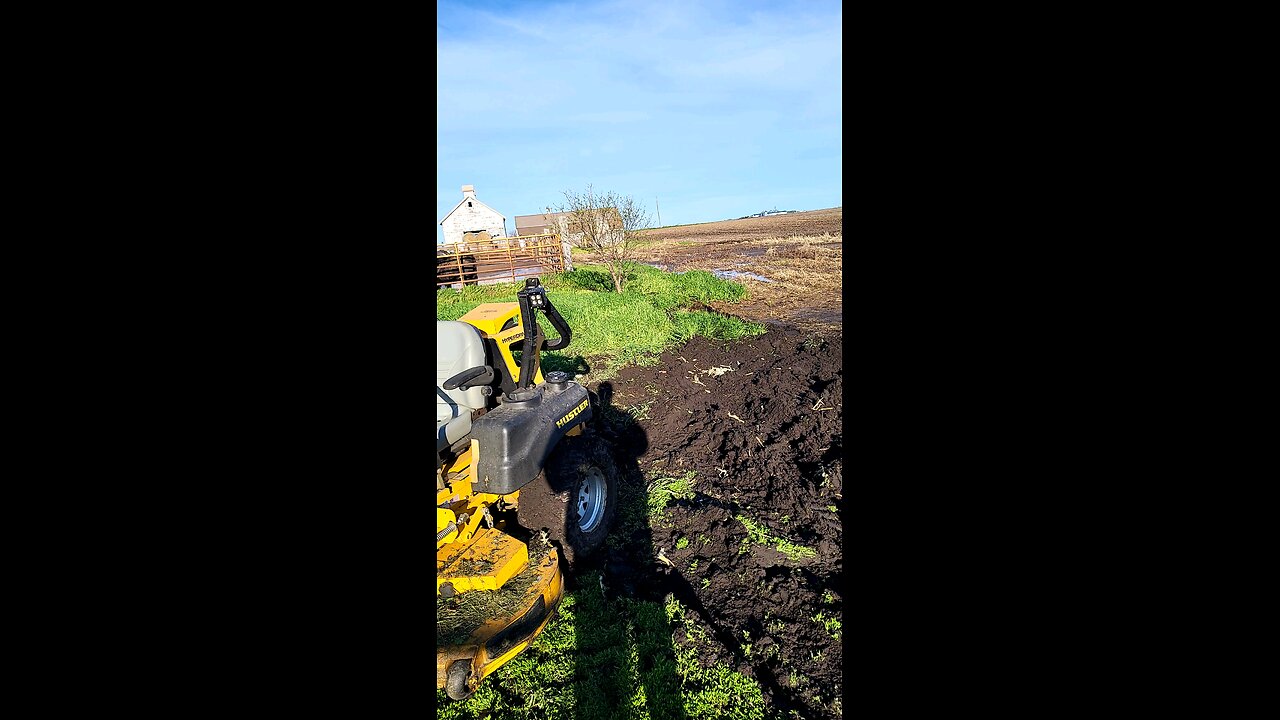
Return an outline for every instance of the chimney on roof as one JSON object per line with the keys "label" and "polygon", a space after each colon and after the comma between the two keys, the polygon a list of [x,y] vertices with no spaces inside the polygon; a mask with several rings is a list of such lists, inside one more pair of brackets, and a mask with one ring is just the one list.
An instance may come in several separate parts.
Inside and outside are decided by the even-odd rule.
{"label": "chimney on roof", "polygon": [[461,187],[464,197],[471,198],[475,198],[475,193],[474,186],[468,184]]}

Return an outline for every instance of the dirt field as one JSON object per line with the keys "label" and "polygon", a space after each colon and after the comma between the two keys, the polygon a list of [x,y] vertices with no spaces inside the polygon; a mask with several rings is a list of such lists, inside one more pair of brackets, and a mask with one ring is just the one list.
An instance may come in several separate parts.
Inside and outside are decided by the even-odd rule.
{"label": "dirt field", "polygon": [[646,239],[668,242],[676,242],[694,240],[707,244],[756,240],[797,235],[840,235],[842,231],[842,207],[767,217],[731,220],[650,230],[643,233]]}
{"label": "dirt field", "polygon": [[[842,312],[842,207],[768,217],[697,224],[645,231],[635,260],[671,271],[707,270],[749,286],[753,300],[740,305],[715,308],[721,311],[774,326],[789,325],[830,337],[840,333]],[[574,252],[581,262],[590,262],[590,256]]]}
{"label": "dirt field", "polygon": [[[722,660],[759,682],[772,709],[787,717],[793,711],[806,718],[840,718],[842,698],[841,651],[843,593],[842,534],[842,351],[838,340],[829,341],[796,329],[779,327],[757,337],[729,345],[699,337],[663,355],[659,365],[624,369],[618,377],[595,388],[604,404],[629,410],[639,421],[605,429],[632,482],[645,483],[656,477],[694,473],[694,491],[608,556],[605,584],[615,591],[657,601],[670,592],[686,606],[717,646],[704,660],[707,667]],[[673,566],[657,562],[652,555],[660,549]]]}

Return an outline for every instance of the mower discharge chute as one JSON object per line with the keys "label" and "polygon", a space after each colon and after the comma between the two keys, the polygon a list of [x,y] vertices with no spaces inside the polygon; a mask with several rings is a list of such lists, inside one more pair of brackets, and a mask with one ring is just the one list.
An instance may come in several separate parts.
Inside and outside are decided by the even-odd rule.
{"label": "mower discharge chute", "polygon": [[[563,372],[540,373],[540,351],[567,348],[573,334],[534,277],[517,293],[518,303],[483,303],[456,321],[437,321],[437,684],[453,699],[467,698],[484,678],[528,646],[551,619],[563,592],[561,556],[570,564],[600,548],[616,513],[618,473],[608,448],[590,429],[594,409],[587,389]],[[534,314],[542,311],[561,337],[548,342]]]}

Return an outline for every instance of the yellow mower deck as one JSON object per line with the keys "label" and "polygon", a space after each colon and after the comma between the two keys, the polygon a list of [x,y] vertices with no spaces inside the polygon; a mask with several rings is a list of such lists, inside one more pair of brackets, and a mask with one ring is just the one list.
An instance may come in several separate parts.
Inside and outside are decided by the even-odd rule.
{"label": "yellow mower deck", "polygon": [[437,550],[437,594],[450,594],[447,588],[442,593],[442,587],[448,583],[454,593],[478,590],[497,590],[528,565],[528,549],[526,545],[503,532],[492,529],[481,529],[470,544],[454,543]]}
{"label": "yellow mower deck", "polygon": [[499,503],[516,503],[519,492],[501,496],[471,491],[479,446],[476,442],[447,468],[448,487],[437,492],[437,687],[446,688],[449,668],[459,661],[467,665],[466,688],[471,692],[486,677],[527,647],[551,619],[564,591],[556,549],[540,545],[531,562],[528,545],[505,533],[501,521],[490,529],[483,520],[486,508]]}
{"label": "yellow mower deck", "polygon": [[[458,593],[448,598],[438,596],[437,623],[437,688],[446,687],[450,667],[457,662],[468,663],[466,684],[467,692],[474,691],[482,680],[527,647],[543,629],[554,613],[563,592],[558,556],[554,548],[528,562],[527,547],[505,534],[486,530],[480,539],[486,544],[503,545],[502,538],[519,546],[519,555],[525,558],[522,570],[509,578],[496,590],[475,590]],[[464,575],[442,575],[438,568],[438,581],[459,582]],[[467,553],[455,553],[452,566],[456,566]],[[462,616],[461,621],[451,622],[451,613]],[[495,575],[485,575],[484,580],[493,581]]]}

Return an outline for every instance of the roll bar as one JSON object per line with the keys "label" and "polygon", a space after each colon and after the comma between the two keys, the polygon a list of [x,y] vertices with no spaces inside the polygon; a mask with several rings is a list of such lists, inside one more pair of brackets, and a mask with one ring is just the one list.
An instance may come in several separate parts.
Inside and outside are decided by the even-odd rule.
{"label": "roll bar", "polygon": [[[560,350],[570,345],[572,330],[550,301],[538,278],[527,278],[525,288],[517,293],[524,338],[523,342],[520,374],[517,384],[517,389],[524,389],[532,386],[540,365],[540,353],[543,349],[550,350]],[[535,320],[534,310],[542,310],[560,336],[557,340],[547,341],[541,327]]]}

